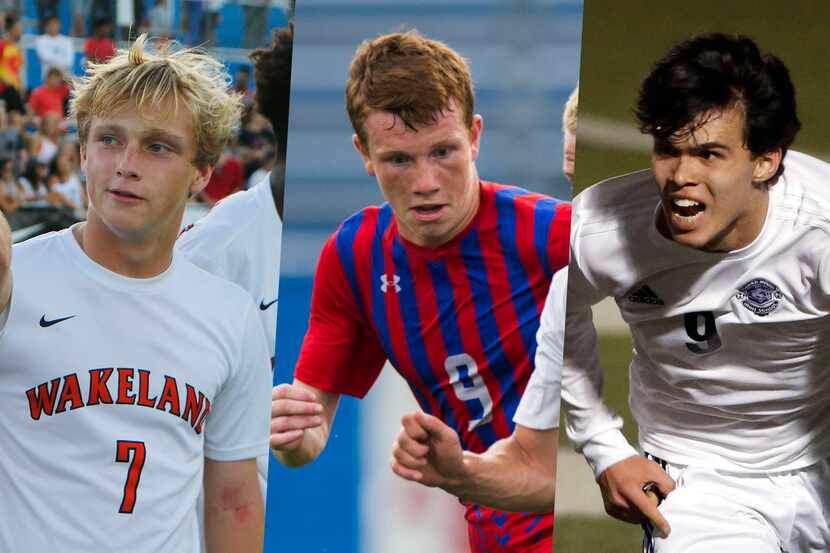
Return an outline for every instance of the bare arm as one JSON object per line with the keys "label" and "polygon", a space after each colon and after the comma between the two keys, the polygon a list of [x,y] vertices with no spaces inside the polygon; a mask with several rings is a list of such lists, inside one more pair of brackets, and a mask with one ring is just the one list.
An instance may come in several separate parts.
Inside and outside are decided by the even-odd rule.
{"label": "bare arm", "polygon": [[11,230],[3,214],[0,212],[0,312],[3,312],[7,307],[10,299],[11,291]]}
{"label": "bare arm", "polygon": [[553,509],[555,494],[556,460],[559,429],[537,430],[518,425],[512,435],[493,444],[486,452],[479,454],[462,451],[457,434],[437,418],[418,412],[404,417],[402,430],[393,449],[393,471],[401,477],[427,485],[439,487],[460,498],[501,510],[547,512]]}
{"label": "bare arm", "polygon": [[281,463],[290,467],[302,466],[316,459],[325,448],[339,401],[340,394],[326,392],[295,379],[294,384],[282,384],[274,388],[272,394],[272,409],[270,442],[273,453]]}
{"label": "bare arm", "polygon": [[204,484],[205,502],[204,522],[207,553],[253,553],[262,551],[264,535],[264,503],[261,492],[254,459],[227,462],[210,460],[205,458]]}

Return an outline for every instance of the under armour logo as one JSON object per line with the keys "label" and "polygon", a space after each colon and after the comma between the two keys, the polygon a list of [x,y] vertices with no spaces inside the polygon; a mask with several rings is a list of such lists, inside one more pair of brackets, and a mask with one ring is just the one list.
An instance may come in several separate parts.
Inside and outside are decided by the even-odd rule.
{"label": "under armour logo", "polygon": [[385,273],[379,277],[381,282],[381,292],[386,293],[389,287],[393,286],[396,293],[399,293],[401,290],[399,283],[401,279],[399,275],[395,274],[390,280],[387,275]]}

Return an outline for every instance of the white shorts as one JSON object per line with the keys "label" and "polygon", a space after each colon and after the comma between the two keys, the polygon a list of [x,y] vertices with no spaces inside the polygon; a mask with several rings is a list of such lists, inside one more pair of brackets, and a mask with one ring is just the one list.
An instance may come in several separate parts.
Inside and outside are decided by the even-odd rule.
{"label": "white shorts", "polygon": [[797,471],[761,474],[738,474],[706,468],[678,466],[650,457],[660,464],[675,481],[677,486],[660,505],[659,509],[671,527],[670,537],[664,539],[653,537],[647,525],[643,547],[645,553],[816,553],[830,551],[830,459]]}

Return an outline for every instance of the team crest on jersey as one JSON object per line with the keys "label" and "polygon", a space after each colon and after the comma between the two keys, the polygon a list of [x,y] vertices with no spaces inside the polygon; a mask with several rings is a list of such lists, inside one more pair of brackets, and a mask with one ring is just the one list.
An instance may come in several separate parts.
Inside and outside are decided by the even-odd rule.
{"label": "team crest on jersey", "polygon": [[383,293],[386,293],[391,286],[397,294],[401,291],[401,287],[399,284],[401,277],[394,273],[390,279],[387,274],[382,274],[384,275],[380,275],[381,286],[380,288]]}
{"label": "team crest on jersey", "polygon": [[753,279],[745,284],[739,289],[735,296],[745,307],[760,316],[765,316],[776,310],[783,295],[778,287],[765,279]]}

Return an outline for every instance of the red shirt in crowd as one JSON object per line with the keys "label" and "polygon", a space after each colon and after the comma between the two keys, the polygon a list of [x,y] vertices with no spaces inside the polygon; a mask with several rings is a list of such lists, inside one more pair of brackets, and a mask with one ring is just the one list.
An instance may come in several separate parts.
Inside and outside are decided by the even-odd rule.
{"label": "red shirt in crowd", "polygon": [[114,41],[110,38],[100,38],[90,37],[86,42],[84,51],[88,60],[98,63],[104,62],[113,57],[116,51],[116,46]]}
{"label": "red shirt in crowd", "polygon": [[216,165],[210,180],[203,192],[211,202],[216,202],[236,191],[240,190],[244,182],[244,168],[242,163],[239,159],[229,156],[221,163]]}
{"label": "red shirt in crowd", "polygon": [[29,99],[29,103],[32,109],[40,118],[53,111],[62,117],[64,116],[64,101],[70,92],[66,85],[62,85],[56,88],[53,88],[46,85],[42,85],[34,90],[31,94]]}

